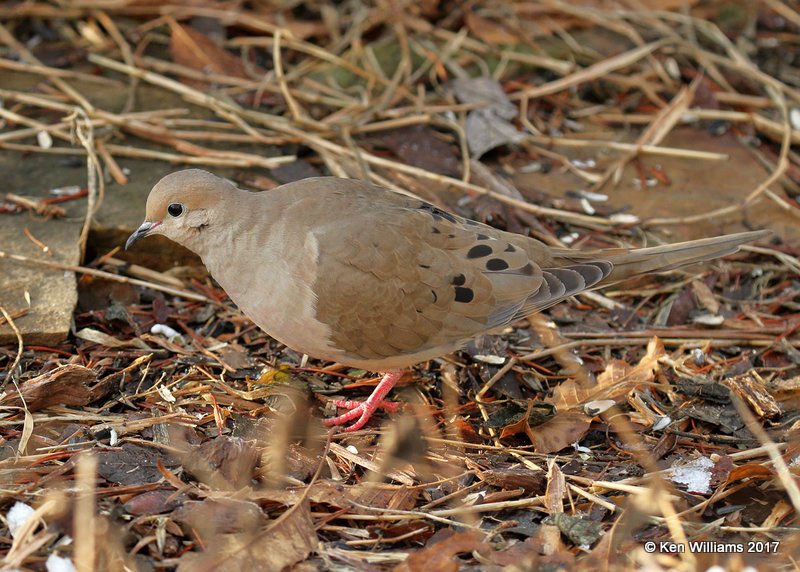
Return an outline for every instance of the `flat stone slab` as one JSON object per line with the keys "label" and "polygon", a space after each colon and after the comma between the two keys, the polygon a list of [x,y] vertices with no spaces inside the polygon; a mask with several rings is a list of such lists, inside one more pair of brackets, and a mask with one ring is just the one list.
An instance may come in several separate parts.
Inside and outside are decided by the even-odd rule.
{"label": "flat stone slab", "polygon": [[[26,310],[25,315],[13,320],[21,332],[25,344],[50,345],[63,341],[68,335],[77,301],[77,278],[74,273],[0,258],[0,303],[12,317]],[[81,265],[79,239],[88,199],[81,198],[58,204],[67,211],[67,217],[50,219],[28,212],[13,214],[0,214],[0,251],[36,259],[71,265]],[[146,198],[152,185],[163,176],[179,168],[162,162],[120,159],[118,164],[131,172],[130,182],[122,187],[110,180],[106,184],[105,198],[94,218],[87,248],[87,261],[125,244],[126,237],[143,221]],[[0,153],[0,172],[4,173],[5,184],[0,187],[0,204],[5,203],[5,193],[12,193],[33,200],[52,197],[50,189],[75,185],[85,189],[86,179],[85,159],[79,156],[68,158],[42,154],[23,154],[3,149]],[[119,257],[162,271],[176,264],[200,263],[197,258],[184,249],[160,236],[141,242],[132,252],[120,252]],[[0,315],[0,344],[16,343],[16,336]],[[31,234],[48,247],[49,255],[25,235],[26,227]]]}
{"label": "flat stone slab", "polygon": [[[627,163],[618,184],[600,191],[608,196],[608,202],[597,203],[596,207],[618,209],[627,208],[626,212],[644,221],[655,218],[690,217],[741,204],[769,175],[750,150],[734,134],[712,135],[701,126],[680,126],[673,130],[663,141],[664,147],[728,154],[729,160],[695,160],[682,157],[643,155]],[[705,217],[701,220],[664,226],[657,229],[673,242],[764,228],[770,229],[787,242],[800,240],[800,227],[796,211],[786,211],[767,198],[723,216]],[[565,198],[570,190],[587,187],[585,183],[567,169],[555,168],[548,172],[519,173],[513,179],[524,196],[526,189],[537,189],[554,198]],[[556,142],[553,147],[571,160],[592,161],[606,156],[607,151],[601,148],[576,149],[560,146]],[[652,187],[641,188],[642,174],[654,181],[653,170],[660,170],[668,179],[669,183],[658,182]],[[624,132],[627,142],[633,142],[639,131]],[[613,157],[621,156],[614,151]]]}
{"label": "flat stone slab", "polygon": [[[77,301],[77,278],[73,273],[0,258],[0,303],[13,318],[26,344],[51,345],[64,340],[68,335]],[[124,244],[126,237],[143,221],[146,198],[153,184],[168,173],[186,167],[159,161],[118,157],[117,163],[129,173],[129,184],[119,185],[109,178],[106,182],[105,198],[94,218],[85,259],[90,260]],[[6,253],[70,265],[81,265],[79,239],[87,206],[87,198],[81,198],[58,204],[68,212],[66,218],[50,219],[27,212],[0,215],[0,249]],[[0,153],[0,204],[5,204],[6,192],[34,200],[52,197],[50,189],[74,185],[85,188],[87,178],[85,157],[81,155],[59,155],[39,153],[24,153],[3,149]],[[138,245],[134,252],[120,253],[119,257],[161,270],[177,264],[198,263],[197,258],[168,240],[157,237]],[[69,83],[102,109],[120,109],[124,103],[126,91],[107,86],[81,85],[78,81]],[[178,96],[144,85],[139,88],[139,109],[189,107]],[[5,71],[0,74],[4,88],[32,91],[40,77]],[[0,344],[16,344],[16,335],[0,314]],[[26,229],[47,247],[49,255],[24,234]],[[145,147],[152,145],[131,138],[126,141]],[[19,142],[36,144],[35,137]],[[56,146],[64,147],[64,142],[56,141]]]}
{"label": "flat stone slab", "polygon": [[[65,339],[68,333],[77,301],[77,279],[73,273],[0,258],[0,305],[12,316],[27,312],[14,320],[26,344],[47,345],[57,344]],[[0,214],[0,251],[63,264],[76,265],[80,260],[79,239],[86,199],[80,199],[60,204],[67,212],[67,218],[51,219],[26,211],[16,214]],[[24,158],[17,152],[3,151],[0,155],[0,172],[4,173],[0,202],[5,202],[5,193],[11,193],[35,200],[51,197],[50,189],[74,185],[83,186],[86,178],[85,167],[71,168],[59,156],[33,155]],[[0,344],[16,343],[16,336],[10,326],[0,319]],[[25,235],[26,228],[29,233],[48,247],[49,254]]]}

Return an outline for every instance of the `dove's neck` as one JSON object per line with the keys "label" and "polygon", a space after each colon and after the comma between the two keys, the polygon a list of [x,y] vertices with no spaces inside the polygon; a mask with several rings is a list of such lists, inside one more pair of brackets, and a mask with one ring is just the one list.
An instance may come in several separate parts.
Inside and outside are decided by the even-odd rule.
{"label": "dove's neck", "polygon": [[196,245],[191,245],[192,249],[200,256],[211,274],[233,298],[235,294],[250,287],[255,274],[260,274],[260,268],[272,262],[271,234],[275,221],[279,216],[278,205],[273,205],[264,195],[269,193],[255,193],[244,191],[229,195],[217,206],[211,222]]}

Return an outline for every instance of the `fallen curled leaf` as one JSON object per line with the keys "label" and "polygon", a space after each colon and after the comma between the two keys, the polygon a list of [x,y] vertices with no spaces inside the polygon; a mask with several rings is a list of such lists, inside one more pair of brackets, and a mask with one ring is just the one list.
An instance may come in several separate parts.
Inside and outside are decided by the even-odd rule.
{"label": "fallen curled leaf", "polygon": [[430,571],[451,572],[457,572],[460,568],[459,563],[455,561],[455,557],[459,554],[472,552],[481,549],[484,545],[480,538],[479,534],[474,531],[466,531],[458,532],[446,531],[451,534],[435,534],[423,549],[409,555],[407,560],[395,568],[393,572],[426,572]]}
{"label": "fallen curled leaf", "polygon": [[510,122],[502,117],[498,117],[492,109],[478,109],[469,113],[465,125],[465,129],[470,150],[474,157],[479,158],[487,152],[499,146],[521,142],[526,138],[525,133],[521,132]]}
{"label": "fallen curled leaf", "polygon": [[252,532],[265,525],[267,519],[260,508],[256,503],[245,500],[221,497],[223,498],[208,498],[201,501],[186,501],[171,513],[171,518],[177,522],[183,523],[205,537],[218,533]]}
{"label": "fallen curled leaf", "polygon": [[130,340],[120,340],[112,336],[98,330],[90,328],[84,328],[75,333],[77,338],[113,348],[120,348],[131,347],[148,351],[156,351],[138,338],[133,338]]}
{"label": "fallen curled leaf", "polygon": [[433,172],[451,176],[460,176],[461,170],[461,164],[458,158],[458,149],[445,141],[431,127],[418,125],[414,126],[397,128],[376,133],[374,137],[380,144],[385,146],[404,162]]}
{"label": "fallen curled leaf", "polygon": [[473,157],[478,158],[488,151],[502,145],[519,142],[526,138],[526,134],[518,130],[510,121],[519,114],[517,107],[511,102],[498,81],[489,77],[480,77],[465,79],[457,79],[450,82],[450,88],[458,100],[464,103],[482,103],[487,106],[470,111],[467,117],[465,128],[468,144]]}
{"label": "fallen curled leaf", "polygon": [[537,471],[526,468],[516,468],[512,469],[492,469],[476,473],[478,478],[491,485],[503,489],[523,489],[526,493],[535,494],[540,494],[545,490],[546,482],[546,475],[544,471]]}
{"label": "fallen curled leaf", "polygon": [[245,532],[225,534],[212,534],[203,539],[204,550],[200,552],[187,552],[179,558],[178,572],[240,572],[244,570],[257,570],[267,572],[279,572],[307,559],[310,554],[317,550],[318,540],[316,531],[312,520],[308,500],[290,508],[261,531]]}
{"label": "fallen curled leaf", "polygon": [[691,286],[695,296],[702,306],[712,314],[718,314],[720,309],[720,304],[709,287],[706,283],[698,280],[692,282]]}
{"label": "fallen curled leaf", "polygon": [[[96,373],[92,370],[82,366],[73,364],[66,364],[36,377],[23,383],[20,387],[26,405],[29,411],[36,411],[54,405],[60,404],[74,406],[83,406],[105,396],[110,390],[109,384],[105,379],[98,382]],[[6,394],[0,401],[1,406],[22,406],[22,401],[19,394],[14,390]]]}
{"label": "fallen curled leaf", "polygon": [[517,421],[503,427],[500,435],[501,439],[521,433],[527,434],[537,453],[550,453],[559,451],[582,439],[591,425],[591,418],[578,411],[566,411],[559,413],[542,423],[531,427],[530,422],[530,414],[536,402],[529,402],[527,413]]}
{"label": "fallen curled leaf", "polygon": [[401,510],[411,510],[415,505],[419,492],[404,486],[394,486],[390,487],[382,486],[378,486],[374,483],[364,482],[349,488],[349,497],[359,505],[375,508],[385,508]]}
{"label": "fallen curled leaf", "polygon": [[591,418],[577,411],[561,412],[548,421],[533,428],[528,434],[537,453],[555,453],[581,440],[588,431],[591,424]]}
{"label": "fallen curled leaf", "polygon": [[547,476],[547,484],[544,501],[545,508],[553,515],[563,512],[563,507],[564,499],[567,498],[567,487],[565,477],[556,463],[551,462],[549,468]]}
{"label": "fallen curled leaf", "polygon": [[480,16],[471,11],[467,11],[464,16],[465,22],[471,33],[487,43],[496,45],[501,44],[515,44],[519,42],[520,38],[508,28],[497,22]]}
{"label": "fallen curled leaf", "polygon": [[459,437],[464,441],[471,443],[483,443],[483,438],[476,432],[474,427],[464,419],[459,418],[453,423],[458,432]]}
{"label": "fallen curled leaf", "polygon": [[237,490],[248,485],[253,477],[260,457],[260,453],[253,442],[236,437],[221,436],[191,449],[182,461],[185,469],[191,474],[200,480],[216,489],[227,490]]}
{"label": "fallen curled leaf", "polygon": [[171,23],[171,31],[170,50],[173,61],[192,69],[204,72],[210,72],[243,78],[248,77],[240,58],[220,47],[205,35],[190,28],[176,23]]}
{"label": "fallen curled leaf", "polygon": [[712,476],[711,481],[711,486],[716,487],[726,482],[729,478],[730,473],[733,467],[733,460],[728,455],[721,455],[715,459],[715,464],[711,471]]}
{"label": "fallen curled leaf", "polygon": [[175,490],[153,490],[142,493],[133,497],[125,503],[124,508],[129,514],[137,516],[146,515],[151,515],[168,512],[179,506],[187,500],[186,495],[178,494]]}
{"label": "fallen curled leaf", "polygon": [[658,366],[658,361],[665,353],[665,349],[660,339],[655,337],[648,342],[647,352],[637,365],[633,366],[622,360],[613,360],[608,363],[605,371],[598,375],[596,385],[584,387],[571,378],[555,387],[552,397],[544,401],[554,404],[560,412],[581,404],[588,400],[612,399],[616,400],[627,394],[631,389],[639,385],[653,382]]}
{"label": "fallen curled leaf", "polygon": [[[327,505],[339,509],[345,509],[356,514],[372,514],[371,509],[383,509],[412,510],[421,494],[419,490],[405,486],[391,485],[378,483],[364,482],[349,486],[343,485],[333,481],[319,480],[312,485],[306,496],[311,503]],[[275,489],[263,488],[249,494],[249,500],[258,501],[260,505],[289,506],[297,503],[302,491],[298,489]]]}
{"label": "fallen curled leaf", "polygon": [[732,469],[731,469],[727,476],[726,484],[728,484],[745,479],[756,479],[763,480],[773,478],[775,474],[772,468],[756,463],[749,463]]}
{"label": "fallen curled leaf", "polygon": [[486,105],[481,108],[490,110],[494,116],[507,120],[513,119],[519,115],[518,107],[512,103],[499,81],[491,77],[477,77],[452,80],[449,84],[450,89],[458,100],[463,103],[480,104]]}
{"label": "fallen curled leaf", "polygon": [[531,427],[530,429],[529,418],[534,405],[534,401],[529,401],[525,414],[516,421],[503,427],[500,434],[500,439],[502,439],[522,433],[527,434],[530,438]]}

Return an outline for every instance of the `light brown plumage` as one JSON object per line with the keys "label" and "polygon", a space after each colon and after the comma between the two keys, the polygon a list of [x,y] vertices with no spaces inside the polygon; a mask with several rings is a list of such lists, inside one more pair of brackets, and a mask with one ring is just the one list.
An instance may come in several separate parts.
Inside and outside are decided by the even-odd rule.
{"label": "light brown plumage", "polygon": [[[476,335],[496,330],[534,311],[541,310],[579,293],[645,273],[666,270],[736,252],[739,245],[769,235],[765,230],[644,249],[612,249],[590,252],[551,248],[532,238],[506,232],[445,212],[432,205],[360,181],[327,177],[305,179],[260,193],[246,192],[205,171],[193,169],[170,174],[156,184],[148,197],[146,221],[129,239],[127,246],[148,234],[162,234],[197,253],[234,302],[262,329],[294,350],[316,357],[374,371],[393,372],[455,350]],[[365,407],[360,410],[359,428],[372,412]],[[371,397],[373,409],[393,383],[376,400]]]}

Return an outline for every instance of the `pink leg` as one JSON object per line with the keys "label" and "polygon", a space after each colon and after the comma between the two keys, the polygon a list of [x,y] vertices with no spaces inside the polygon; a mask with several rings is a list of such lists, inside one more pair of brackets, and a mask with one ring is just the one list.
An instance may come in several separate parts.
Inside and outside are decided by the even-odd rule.
{"label": "pink leg", "polygon": [[357,422],[344,429],[348,432],[355,431],[363,427],[370,418],[373,412],[379,408],[383,408],[393,412],[399,407],[399,403],[382,401],[400,379],[404,371],[392,371],[386,373],[365,402],[342,400],[333,401],[339,407],[349,409],[348,412],[336,417],[324,420],[325,425],[330,426],[342,425],[347,422],[357,418]]}

